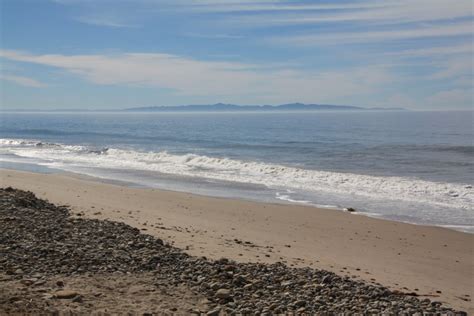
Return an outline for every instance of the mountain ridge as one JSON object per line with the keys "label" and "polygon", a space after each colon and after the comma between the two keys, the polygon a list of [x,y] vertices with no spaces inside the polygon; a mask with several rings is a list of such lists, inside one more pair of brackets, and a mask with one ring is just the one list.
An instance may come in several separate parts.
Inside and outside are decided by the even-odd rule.
{"label": "mountain ridge", "polygon": [[190,105],[170,106],[159,106],[137,107],[123,109],[123,111],[154,112],[198,112],[215,111],[219,112],[234,111],[306,111],[329,110],[347,111],[354,110],[352,111],[371,110],[390,110],[395,111],[407,109],[397,107],[393,108],[382,108],[378,107],[370,108],[356,106],[342,105],[316,104],[292,103],[277,105],[242,105],[219,103],[215,104]]}

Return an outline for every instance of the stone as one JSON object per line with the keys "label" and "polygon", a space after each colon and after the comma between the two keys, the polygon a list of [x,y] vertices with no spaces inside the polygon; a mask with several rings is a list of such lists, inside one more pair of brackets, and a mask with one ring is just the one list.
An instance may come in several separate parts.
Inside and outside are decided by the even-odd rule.
{"label": "stone", "polygon": [[254,286],[252,285],[254,284],[250,283],[245,285],[244,284],[243,289],[247,289],[246,290],[251,288]]}
{"label": "stone", "polygon": [[54,293],[54,297],[58,298],[59,299],[70,299],[75,297],[79,294],[75,291],[71,290],[61,290]]}
{"label": "stone", "polygon": [[322,284],[326,284],[331,283],[331,276],[329,275],[327,275],[323,277],[321,281]]}
{"label": "stone", "polygon": [[216,297],[222,299],[226,299],[230,297],[231,295],[231,291],[228,289],[222,288],[218,290],[217,291],[215,294]]}
{"label": "stone", "polygon": [[35,283],[35,280],[29,279],[24,279],[20,281],[23,285],[28,286],[29,286]]}
{"label": "stone", "polygon": [[208,316],[217,316],[219,315],[221,310],[220,308],[215,308],[217,309],[214,309],[210,311],[209,311],[205,314]]}
{"label": "stone", "polygon": [[[0,272],[0,280],[10,282],[15,280],[29,286],[43,285],[59,276],[93,276],[97,274],[120,274],[133,275],[145,272],[152,273],[156,287],[146,291],[170,295],[176,288],[189,290],[205,299],[199,303],[200,312],[211,315],[228,314],[234,315],[249,314],[345,314],[349,315],[369,313],[400,314],[427,313],[447,315],[465,315],[465,313],[446,307],[441,303],[422,300],[412,294],[387,289],[378,284],[371,284],[345,276],[340,276],[328,271],[308,267],[302,268],[291,267],[289,263],[238,263],[225,258],[213,261],[205,257],[192,257],[170,243],[146,234],[135,228],[123,223],[73,216],[68,207],[58,207],[46,201],[36,198],[33,193],[11,188],[7,190],[0,188]],[[75,291],[63,288],[65,282],[60,280],[53,284],[62,291],[45,294],[51,289],[23,287],[24,292],[33,291],[42,304],[44,312],[58,313],[53,303],[45,300],[64,298],[81,305],[71,306],[67,300],[65,305],[82,310],[100,297],[102,293],[90,293],[91,302]],[[14,295],[5,302],[21,313],[16,304],[32,306],[35,302],[26,296]],[[116,288],[117,295],[126,294],[125,288]],[[241,245],[260,247],[252,243],[241,241]],[[181,227],[165,228],[180,231]],[[164,308],[170,311],[173,304]],[[32,279],[21,277],[25,275]]]}
{"label": "stone", "polygon": [[307,302],[304,300],[299,300],[297,301],[293,304],[297,307],[306,306]]}

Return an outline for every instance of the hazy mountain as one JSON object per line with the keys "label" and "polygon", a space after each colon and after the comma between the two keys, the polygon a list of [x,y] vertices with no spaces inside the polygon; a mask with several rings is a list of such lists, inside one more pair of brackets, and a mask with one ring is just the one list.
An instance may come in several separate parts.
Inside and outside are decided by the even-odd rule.
{"label": "hazy mountain", "polygon": [[247,105],[245,106],[232,104],[216,103],[218,104],[204,105],[193,105],[171,106],[154,106],[130,108],[124,110],[127,111],[142,111],[165,112],[190,112],[211,111],[215,112],[236,111],[300,111],[333,110],[405,110],[402,108],[365,108],[356,106],[338,105],[316,104],[310,104],[296,103],[277,105],[274,106],[270,105]]}

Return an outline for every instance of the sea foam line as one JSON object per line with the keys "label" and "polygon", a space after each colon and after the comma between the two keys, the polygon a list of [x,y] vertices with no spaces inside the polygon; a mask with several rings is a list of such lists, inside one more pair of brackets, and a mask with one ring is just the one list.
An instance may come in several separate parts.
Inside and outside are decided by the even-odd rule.
{"label": "sea foam line", "polygon": [[444,207],[472,210],[474,203],[474,191],[472,185],[467,184],[434,182],[405,177],[386,177],[303,169],[299,168],[253,161],[245,161],[191,154],[177,155],[164,151],[158,152],[144,152],[114,148],[92,149],[85,146],[76,146],[48,143],[32,140],[0,139],[0,147],[18,156],[37,159],[39,164],[50,166],[66,170],[70,167],[89,167],[149,171],[185,176],[200,177],[219,180],[266,185],[271,188],[280,188],[319,192],[325,192],[371,198],[395,200],[429,204]]}

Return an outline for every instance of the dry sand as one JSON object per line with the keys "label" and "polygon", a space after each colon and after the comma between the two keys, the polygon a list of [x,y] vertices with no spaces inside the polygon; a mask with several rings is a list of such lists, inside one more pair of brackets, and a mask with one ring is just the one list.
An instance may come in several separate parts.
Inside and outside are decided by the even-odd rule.
{"label": "dry sand", "polygon": [[114,185],[77,177],[69,174],[39,174],[7,170],[0,170],[0,185],[33,191],[39,197],[60,205],[70,205],[73,212],[86,217],[122,221],[171,242],[176,246],[185,249],[189,254],[214,258],[226,257],[242,262],[284,262],[289,265],[308,266],[330,270],[342,275],[349,275],[405,292],[414,292],[445,303],[455,308],[474,313],[474,308],[471,300],[474,293],[474,235],[437,227],[420,226],[371,218],[338,211],[305,206],[263,203],[200,196],[186,193],[149,189],[140,189]]}
{"label": "dry sand", "polygon": [[[66,276],[62,275],[46,278],[43,284],[30,286],[25,285],[25,280],[16,280],[8,276],[0,274],[0,302],[9,302],[4,305],[0,305],[0,314],[21,315],[57,315],[58,311],[62,311],[62,315],[133,315],[141,315],[145,313],[157,315],[168,314],[186,315],[190,309],[205,309],[206,298],[192,292],[184,286],[171,286],[157,285],[153,273],[119,274],[88,274],[73,276]],[[68,299],[50,299],[59,291],[70,291],[80,289],[80,301]]]}

